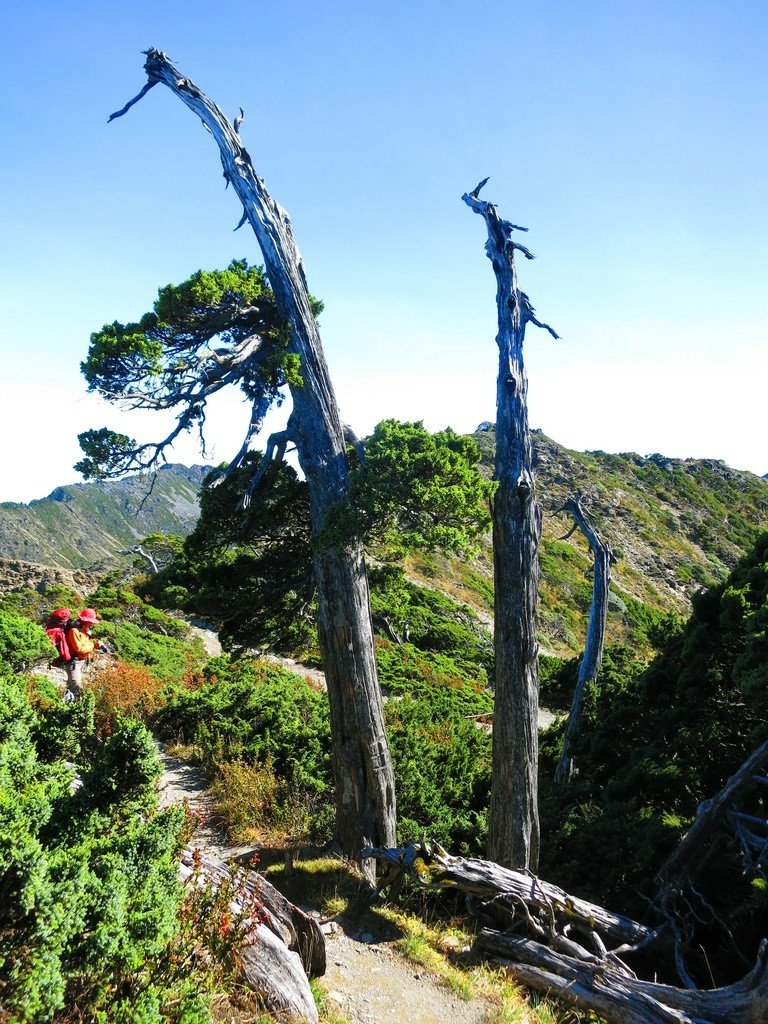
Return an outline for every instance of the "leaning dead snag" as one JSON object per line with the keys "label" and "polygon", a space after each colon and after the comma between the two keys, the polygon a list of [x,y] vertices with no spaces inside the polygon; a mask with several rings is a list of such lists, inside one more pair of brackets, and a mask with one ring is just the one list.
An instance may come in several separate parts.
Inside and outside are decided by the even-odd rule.
{"label": "leaning dead snag", "polygon": [[516,249],[530,260],[534,254],[511,238],[514,231],[527,230],[500,218],[495,205],[477,198],[487,179],[461,198],[485,220],[487,231],[486,254],[492,263],[496,280],[498,367],[495,478],[497,483],[493,511],[493,538],[495,594],[495,701],[493,743],[493,766],[488,849],[490,859],[509,866],[536,868],[539,851],[538,789],[538,649],[535,626],[539,572],[538,553],[541,531],[541,513],[537,503],[527,407],[527,377],[523,356],[524,331],[529,322],[558,336],[551,327],[537,320],[527,295],[519,289],[514,257]]}
{"label": "leaning dead snag", "polygon": [[330,704],[336,798],[336,840],[345,854],[355,858],[366,841],[394,843],[395,813],[394,776],[385,734],[382,703],[375,666],[367,580],[361,544],[342,527],[349,502],[349,477],[346,456],[346,442],[308,290],[302,261],[287,213],[274,201],[256,172],[239,135],[240,117],[231,125],[220,109],[158,50],[151,49],[144,66],[149,80],[138,96],[112,117],[121,116],[155,84],[164,84],[203,122],[218,146],[225,177],[243,205],[242,222],[249,222],[259,243],[278,310],[288,327],[287,353],[298,360],[298,371],[289,382],[293,405],[286,435],[294,444],[309,488],[315,578],[318,598],[318,626]]}
{"label": "leaning dead snag", "polygon": [[579,726],[585,686],[597,678],[602,658],[606,628],[611,566],[615,559],[609,546],[600,537],[589,516],[581,504],[581,496],[567,498],[562,510],[573,515],[575,524],[564,540],[578,527],[587,539],[594,559],[594,572],[592,596],[584,653],[581,660],[570,712],[563,740],[562,753],[555,772],[555,781],[562,784],[570,778],[574,770],[572,748]]}
{"label": "leaning dead snag", "polygon": [[[717,830],[729,819],[737,838],[745,849],[746,859],[751,870],[768,871],[768,822],[752,817],[748,823],[744,821],[745,816],[739,812],[737,801],[749,790],[757,786],[768,787],[768,740],[756,748],[715,797],[704,803],[691,827],[657,874],[657,879],[663,890],[688,884],[702,866],[710,851],[709,844]],[[748,828],[759,825],[760,836]],[[756,850],[759,855],[756,861],[751,855]]]}

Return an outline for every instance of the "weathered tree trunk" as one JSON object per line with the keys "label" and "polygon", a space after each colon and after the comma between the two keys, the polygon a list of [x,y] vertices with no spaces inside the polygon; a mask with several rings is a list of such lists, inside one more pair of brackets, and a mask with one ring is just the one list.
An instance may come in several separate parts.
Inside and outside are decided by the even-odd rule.
{"label": "weathered tree trunk", "polygon": [[243,218],[252,225],[264,258],[267,273],[278,307],[290,326],[289,352],[299,356],[301,384],[291,387],[293,406],[289,430],[308,484],[314,540],[314,567],[317,581],[319,632],[330,702],[336,791],[336,840],[347,857],[356,858],[365,842],[395,843],[395,795],[393,770],[385,735],[382,701],[376,671],[367,581],[361,546],[342,526],[348,506],[349,482],[344,434],[312,308],[302,263],[288,215],[271,197],[240,140],[236,126],[230,125],[219,108],[157,50],[149,50],[146,62],[147,86],[120,114],[158,82],[164,84],[203,121],[218,145],[227,183],[231,183],[243,206]]}
{"label": "weathered tree trunk", "polygon": [[566,499],[563,509],[571,514],[588,541],[594,560],[594,572],[592,596],[584,653],[580,664],[570,712],[563,740],[562,752],[555,773],[555,780],[560,784],[567,782],[574,770],[572,747],[579,728],[585,686],[597,678],[602,658],[606,628],[611,566],[614,560],[611,548],[600,538],[578,497]]}
{"label": "weathered tree trunk", "polygon": [[[253,989],[271,1012],[317,1024],[318,1014],[307,976],[315,977],[325,972],[325,943],[318,924],[290,903],[264,877],[251,870],[230,871],[224,864],[188,848],[183,851],[179,871],[184,883],[217,887],[226,884],[229,898],[229,910],[235,921],[245,918],[247,941],[238,953],[237,968],[244,981]],[[234,879],[236,894],[230,896]]]}
{"label": "weathered tree trunk", "polygon": [[498,367],[495,476],[498,486],[494,499],[493,532],[495,587],[495,698],[491,795],[488,852],[491,859],[507,866],[536,868],[539,851],[538,787],[538,649],[535,626],[539,576],[538,549],[541,531],[541,513],[537,503],[527,407],[527,378],[523,356],[526,323],[532,322],[539,326],[527,297],[519,289],[514,259],[515,248],[532,258],[528,250],[512,241],[512,230],[525,230],[499,218],[495,205],[477,198],[484,181],[472,193],[464,194],[463,200],[485,220],[488,237],[485,247],[496,277]]}

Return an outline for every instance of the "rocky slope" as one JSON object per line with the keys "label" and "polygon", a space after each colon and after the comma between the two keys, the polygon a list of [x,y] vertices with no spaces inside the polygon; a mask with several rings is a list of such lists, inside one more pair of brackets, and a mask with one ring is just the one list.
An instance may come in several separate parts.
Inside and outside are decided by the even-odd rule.
{"label": "rocky slope", "polygon": [[[689,614],[691,596],[701,588],[722,580],[751,545],[759,532],[768,528],[768,479],[732,469],[719,460],[672,459],[655,453],[644,457],[634,453],[574,452],[535,430],[533,439],[537,473],[538,496],[543,512],[539,622],[540,639],[546,651],[565,656],[581,649],[591,595],[591,554],[580,532],[564,540],[572,522],[559,513],[567,496],[581,493],[602,537],[611,545],[618,560],[613,568],[608,633],[611,639],[628,639],[639,614],[632,602],[640,602],[658,610]],[[434,557],[417,560],[411,572],[483,612],[491,610],[492,559],[489,540],[472,566]],[[475,434],[487,472],[491,475],[495,450],[495,431],[490,423]]]}

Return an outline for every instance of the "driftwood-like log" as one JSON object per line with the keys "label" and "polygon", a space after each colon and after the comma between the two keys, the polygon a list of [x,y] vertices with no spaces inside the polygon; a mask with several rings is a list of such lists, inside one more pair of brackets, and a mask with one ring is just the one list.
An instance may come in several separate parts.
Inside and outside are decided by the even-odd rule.
{"label": "driftwood-like log", "polygon": [[[242,868],[234,872],[220,862],[187,849],[181,854],[180,875],[185,884],[193,880],[198,884],[216,886],[236,880],[238,894],[230,899],[229,910],[235,920],[245,918],[247,940],[238,955],[238,969],[244,980],[259,996],[269,1011],[314,1024],[318,1024],[318,1014],[308,981],[308,975],[315,976],[325,972],[325,942],[318,923],[288,902],[265,878],[253,871]],[[253,913],[256,904],[259,913]]]}
{"label": "driftwood-like log", "polygon": [[390,868],[386,881],[389,885],[400,872],[405,872],[425,888],[448,888],[462,891],[479,901],[482,909],[500,917],[510,924],[513,918],[524,921],[527,915],[532,915],[554,934],[583,934],[585,941],[599,947],[600,943],[615,943],[620,948],[644,945],[652,941],[658,933],[638,922],[571,895],[557,886],[542,880],[529,873],[503,867],[491,861],[451,856],[438,845],[408,844],[404,847],[392,849],[365,849],[363,854],[385,862]]}
{"label": "driftwood-like log", "polygon": [[[474,899],[483,918],[506,916],[505,932],[485,927],[478,937],[475,948],[500,960],[519,983],[555,996],[582,1010],[596,1012],[612,1024],[766,1024],[768,1020],[768,940],[762,941],[754,968],[741,980],[729,986],[707,990],[679,988],[638,979],[619,956],[650,945],[661,932],[567,894],[563,890],[526,873],[507,869],[491,862],[450,856],[439,846],[409,844],[396,850],[367,849],[366,854],[384,861],[388,866],[387,882],[396,882],[406,873],[424,887],[461,890]],[[527,935],[518,934],[521,927],[528,931]],[[620,943],[607,949],[607,942]],[[507,929],[514,924],[514,935]]]}
{"label": "driftwood-like log", "polygon": [[581,660],[570,712],[564,735],[561,755],[555,773],[555,781],[562,784],[569,780],[574,770],[572,747],[579,728],[585,686],[596,679],[602,659],[606,628],[611,566],[615,558],[609,545],[602,540],[581,503],[580,496],[567,498],[562,510],[574,518],[574,529],[579,528],[588,541],[594,560],[593,588],[584,653]]}
{"label": "driftwood-like log", "polygon": [[768,940],[761,944],[756,964],[745,978],[729,986],[707,990],[683,989],[628,977],[595,958],[590,962],[561,954],[533,941],[484,929],[477,940],[477,948],[500,957],[516,980],[529,987],[552,994],[582,1009],[596,1011],[614,1024],[764,1024],[768,1019]]}

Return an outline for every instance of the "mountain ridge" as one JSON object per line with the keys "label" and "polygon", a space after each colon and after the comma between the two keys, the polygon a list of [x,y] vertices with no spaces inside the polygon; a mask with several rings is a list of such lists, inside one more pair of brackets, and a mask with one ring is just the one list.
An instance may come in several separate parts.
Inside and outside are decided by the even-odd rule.
{"label": "mountain ridge", "polygon": [[[567,497],[580,493],[599,531],[618,557],[613,569],[608,628],[609,639],[627,640],[643,610],[634,604],[687,617],[694,592],[724,578],[768,524],[768,480],[713,459],[677,459],[658,454],[579,452],[567,449],[538,430],[531,433],[537,469],[537,494],[544,514],[538,618],[542,649],[559,656],[570,656],[581,648],[591,596],[591,555],[581,534],[565,537],[571,523],[559,513]],[[27,585],[43,590],[50,582],[64,582],[81,594],[91,590],[85,570],[103,571],[149,533],[189,534],[199,515],[199,488],[211,467],[169,465],[157,472],[151,492],[147,475],[55,487],[47,497],[26,504],[0,503],[0,588],[15,590]],[[432,553],[413,557],[408,568],[415,579],[473,607],[486,622],[493,611],[491,539],[486,537],[476,558],[468,561]],[[475,433],[485,473],[492,476],[496,434],[492,423]]]}
{"label": "mountain ridge", "polygon": [[199,493],[202,482],[212,467],[167,464],[151,475],[139,474],[117,480],[77,483],[55,487],[48,496],[25,503],[0,502],[0,558],[72,570],[86,568],[106,559],[113,559],[123,550],[153,532],[187,534],[194,526],[199,513]]}

